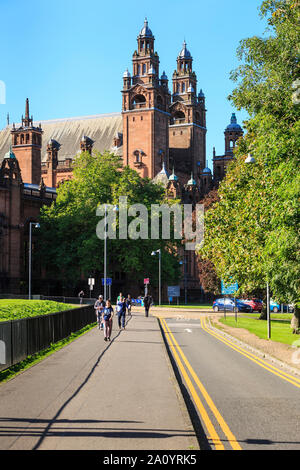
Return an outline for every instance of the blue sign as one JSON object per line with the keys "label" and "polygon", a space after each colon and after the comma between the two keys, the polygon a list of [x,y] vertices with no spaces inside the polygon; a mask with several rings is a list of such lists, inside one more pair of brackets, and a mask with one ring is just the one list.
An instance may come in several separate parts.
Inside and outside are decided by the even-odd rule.
{"label": "blue sign", "polygon": [[236,282],[230,285],[225,285],[223,279],[221,282],[221,293],[225,295],[235,294],[237,292],[238,288],[238,283]]}
{"label": "blue sign", "polygon": [[[106,278],[106,285],[112,285],[112,278]],[[105,278],[102,278],[102,284],[104,287],[105,283]]]}
{"label": "blue sign", "polygon": [[168,286],[168,297],[180,297],[180,286]]}

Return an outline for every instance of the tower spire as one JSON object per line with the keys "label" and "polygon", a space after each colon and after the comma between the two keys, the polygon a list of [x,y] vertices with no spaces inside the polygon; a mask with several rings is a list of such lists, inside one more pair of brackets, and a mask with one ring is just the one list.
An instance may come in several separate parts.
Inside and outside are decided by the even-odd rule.
{"label": "tower spire", "polygon": [[26,98],[25,111],[25,118],[22,117],[22,125],[25,127],[29,127],[33,122],[33,118],[31,117],[30,119],[29,114],[29,100],[30,99]]}

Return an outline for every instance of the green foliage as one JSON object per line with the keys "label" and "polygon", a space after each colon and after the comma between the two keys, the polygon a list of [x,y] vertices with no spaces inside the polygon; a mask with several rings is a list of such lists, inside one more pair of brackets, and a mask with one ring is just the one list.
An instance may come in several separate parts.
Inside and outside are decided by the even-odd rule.
{"label": "green foliage", "polygon": [[[265,291],[266,282],[269,282],[273,298],[281,302],[286,301],[299,303],[300,297],[299,269],[300,253],[299,220],[300,209],[299,204],[300,185],[299,168],[299,146],[300,138],[299,107],[292,102],[292,84],[299,73],[299,2],[291,0],[284,1],[267,0],[262,3],[261,14],[267,16],[271,34],[266,38],[253,37],[242,41],[238,52],[239,56],[244,62],[231,76],[236,82],[240,80],[230,99],[238,109],[244,108],[248,111],[250,118],[245,124],[248,133],[239,141],[235,160],[229,167],[226,178],[221,184],[219,190],[220,200],[206,213],[206,239],[201,254],[211,260],[219,276],[227,281],[234,279],[238,281],[241,293]],[[245,159],[249,151],[254,156],[256,164],[246,164]]]}
{"label": "green foliage", "polygon": [[[162,204],[165,200],[165,192],[163,187],[154,183],[149,179],[142,179],[135,170],[128,167],[122,167],[122,160],[117,156],[108,152],[102,154],[95,152],[91,155],[86,152],[77,156],[72,180],[68,181],[59,187],[56,203],[49,207],[43,207],[41,217],[40,243],[38,252],[48,272],[65,282],[73,284],[83,275],[87,277],[92,273],[97,276],[103,275],[103,264],[104,242],[97,237],[96,228],[100,218],[96,214],[97,207],[105,203],[114,205],[119,203],[119,196],[126,196],[128,200],[128,206],[139,203],[147,207],[150,213],[151,204]],[[124,272],[136,282],[151,274],[154,284],[158,277],[157,260],[151,257],[151,252],[161,247],[164,260],[162,264],[162,279],[178,280],[179,274],[179,266],[176,253],[176,244],[171,241],[163,240],[140,239],[136,240],[128,239],[120,240],[117,235],[117,239],[109,239],[107,246],[107,257],[109,264],[108,268],[111,273],[114,269]],[[128,217],[129,224],[133,217]]]}

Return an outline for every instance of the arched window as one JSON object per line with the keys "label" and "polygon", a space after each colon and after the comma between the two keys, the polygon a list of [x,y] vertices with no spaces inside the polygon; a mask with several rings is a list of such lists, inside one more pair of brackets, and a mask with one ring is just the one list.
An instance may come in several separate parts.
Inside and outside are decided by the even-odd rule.
{"label": "arched window", "polygon": [[182,83],[182,93],[186,92],[185,91],[185,83]]}
{"label": "arched window", "polygon": [[146,73],[146,64],[143,64],[142,69],[143,72],[142,72],[144,76]]}
{"label": "arched window", "polygon": [[176,111],[173,116],[175,124],[177,123],[177,124],[181,122],[185,121],[185,114],[181,111]]}
{"label": "arched window", "polygon": [[133,108],[141,108],[146,106],[146,99],[144,95],[139,94],[134,96],[132,104],[133,104]]}

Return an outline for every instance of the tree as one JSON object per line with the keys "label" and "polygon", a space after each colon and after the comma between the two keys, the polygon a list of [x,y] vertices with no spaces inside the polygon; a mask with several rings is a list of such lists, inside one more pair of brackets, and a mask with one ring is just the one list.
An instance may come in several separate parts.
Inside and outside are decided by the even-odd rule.
{"label": "tree", "polygon": [[[239,59],[245,62],[230,76],[238,85],[229,98],[238,109],[245,108],[250,116],[245,123],[247,133],[239,142],[235,155],[235,159],[229,167],[225,178],[219,188],[220,200],[206,213],[206,239],[201,254],[213,262],[218,275],[226,281],[238,280],[240,293],[261,290],[269,283],[273,298],[281,302],[286,301],[296,303],[295,315],[299,319],[300,296],[299,275],[300,242],[299,235],[299,191],[300,187],[299,170],[299,106],[295,105],[292,98],[293,90],[292,86],[299,73],[299,1],[289,0],[264,0],[261,6],[261,15],[267,18],[271,34],[266,38],[253,37],[242,41],[238,50]],[[245,163],[245,158],[249,152],[254,156],[256,164],[250,165]]]}
{"label": "tree", "polygon": [[[49,207],[42,207],[41,220],[40,240],[38,254],[47,270],[48,275],[53,275],[57,278],[74,286],[83,274],[86,279],[91,273],[100,277],[103,272],[103,239],[99,239],[96,232],[96,227],[100,220],[96,213],[97,207],[102,204],[119,204],[119,196],[127,196],[129,206],[135,203],[144,204],[150,212],[151,204],[161,204],[165,202],[164,190],[162,186],[155,184],[149,179],[142,179],[136,171],[127,167],[122,167],[122,159],[107,151],[102,154],[95,152],[91,155],[86,151],[75,158],[73,179],[64,183],[59,187],[56,202]],[[176,240],[127,239],[121,240],[116,237],[107,244],[109,264],[108,269],[115,269],[127,273],[136,284],[137,279],[142,279],[150,274],[155,284],[158,279],[157,264],[151,255],[152,250],[162,248],[164,260],[162,267],[162,279],[169,279],[175,282],[179,276],[179,264],[176,253]],[[128,217],[128,223],[135,217]]]}

